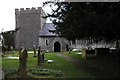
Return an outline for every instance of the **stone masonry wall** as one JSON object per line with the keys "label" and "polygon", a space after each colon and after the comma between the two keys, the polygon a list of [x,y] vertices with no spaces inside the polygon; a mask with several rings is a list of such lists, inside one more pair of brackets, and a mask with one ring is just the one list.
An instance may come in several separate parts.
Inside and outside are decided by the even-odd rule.
{"label": "stone masonry wall", "polygon": [[28,49],[33,48],[34,44],[37,49],[39,42],[39,37],[38,39],[39,32],[41,28],[45,22],[46,20],[42,18],[43,14],[44,16],[45,14],[41,7],[36,8],[38,9],[34,8],[29,8],[23,9],[25,8],[15,9],[16,23],[16,28],[19,28],[16,34],[15,42],[16,46],[15,45],[16,49],[18,49],[22,46],[26,49]]}

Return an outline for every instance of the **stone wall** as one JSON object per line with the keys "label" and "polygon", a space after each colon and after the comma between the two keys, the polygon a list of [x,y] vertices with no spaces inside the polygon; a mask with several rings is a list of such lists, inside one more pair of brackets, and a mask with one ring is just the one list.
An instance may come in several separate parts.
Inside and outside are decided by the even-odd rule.
{"label": "stone wall", "polygon": [[113,41],[109,42],[109,43],[103,40],[102,41],[97,43],[93,43],[89,44],[88,41],[89,40],[76,40],[74,43],[72,40],[70,46],[71,44],[71,48],[76,48],[82,50],[84,48],[86,48],[91,47],[92,49],[97,48],[115,48],[115,42]]}
{"label": "stone wall", "polygon": [[[45,50],[49,49],[47,50],[53,51],[52,48],[54,46],[50,45],[52,46],[50,47],[47,46],[51,44],[50,43],[56,38],[54,37],[39,37],[39,46],[41,46],[42,51],[44,49]],[[46,38],[48,41],[48,45],[46,45]]]}

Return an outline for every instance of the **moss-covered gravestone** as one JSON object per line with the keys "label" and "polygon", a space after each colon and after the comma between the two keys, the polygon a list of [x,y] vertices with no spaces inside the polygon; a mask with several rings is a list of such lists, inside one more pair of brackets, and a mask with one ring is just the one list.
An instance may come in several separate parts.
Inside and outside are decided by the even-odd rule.
{"label": "moss-covered gravestone", "polygon": [[87,55],[86,54],[86,50],[84,48],[82,51],[82,58],[85,59],[86,59]]}
{"label": "moss-covered gravestone", "polygon": [[27,65],[26,67],[27,59],[28,55],[26,50],[22,49],[20,53],[19,54],[19,63],[18,74],[18,78],[24,78],[27,74]]}

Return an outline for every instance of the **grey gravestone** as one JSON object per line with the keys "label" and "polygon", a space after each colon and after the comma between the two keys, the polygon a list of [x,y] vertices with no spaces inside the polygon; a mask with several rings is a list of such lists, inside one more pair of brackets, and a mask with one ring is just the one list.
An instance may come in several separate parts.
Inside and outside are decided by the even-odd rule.
{"label": "grey gravestone", "polygon": [[42,63],[44,63],[44,51],[42,54]]}
{"label": "grey gravestone", "polygon": [[34,57],[36,57],[36,49],[34,47]]}
{"label": "grey gravestone", "polygon": [[117,58],[116,58],[119,62],[120,60],[120,44],[118,39],[115,43],[116,52]]}
{"label": "grey gravestone", "polygon": [[22,48],[20,48],[19,52],[19,56],[22,50]]}
{"label": "grey gravestone", "polygon": [[41,55],[40,51],[41,53],[41,48],[39,46],[38,53],[38,67],[40,65],[41,61]]}
{"label": "grey gravestone", "polygon": [[26,67],[27,59],[28,55],[26,50],[22,49],[20,53],[19,54],[19,63],[18,74],[18,78],[24,78],[27,74],[27,65]]}
{"label": "grey gravestone", "polygon": [[119,51],[120,47],[118,39],[115,43],[115,47],[117,51],[118,49]]}

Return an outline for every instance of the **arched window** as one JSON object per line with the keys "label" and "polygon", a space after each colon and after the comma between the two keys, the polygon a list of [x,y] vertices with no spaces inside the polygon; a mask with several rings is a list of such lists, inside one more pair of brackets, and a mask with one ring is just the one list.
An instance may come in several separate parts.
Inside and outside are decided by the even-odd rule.
{"label": "arched window", "polygon": [[45,45],[48,46],[49,40],[47,39],[45,39]]}

